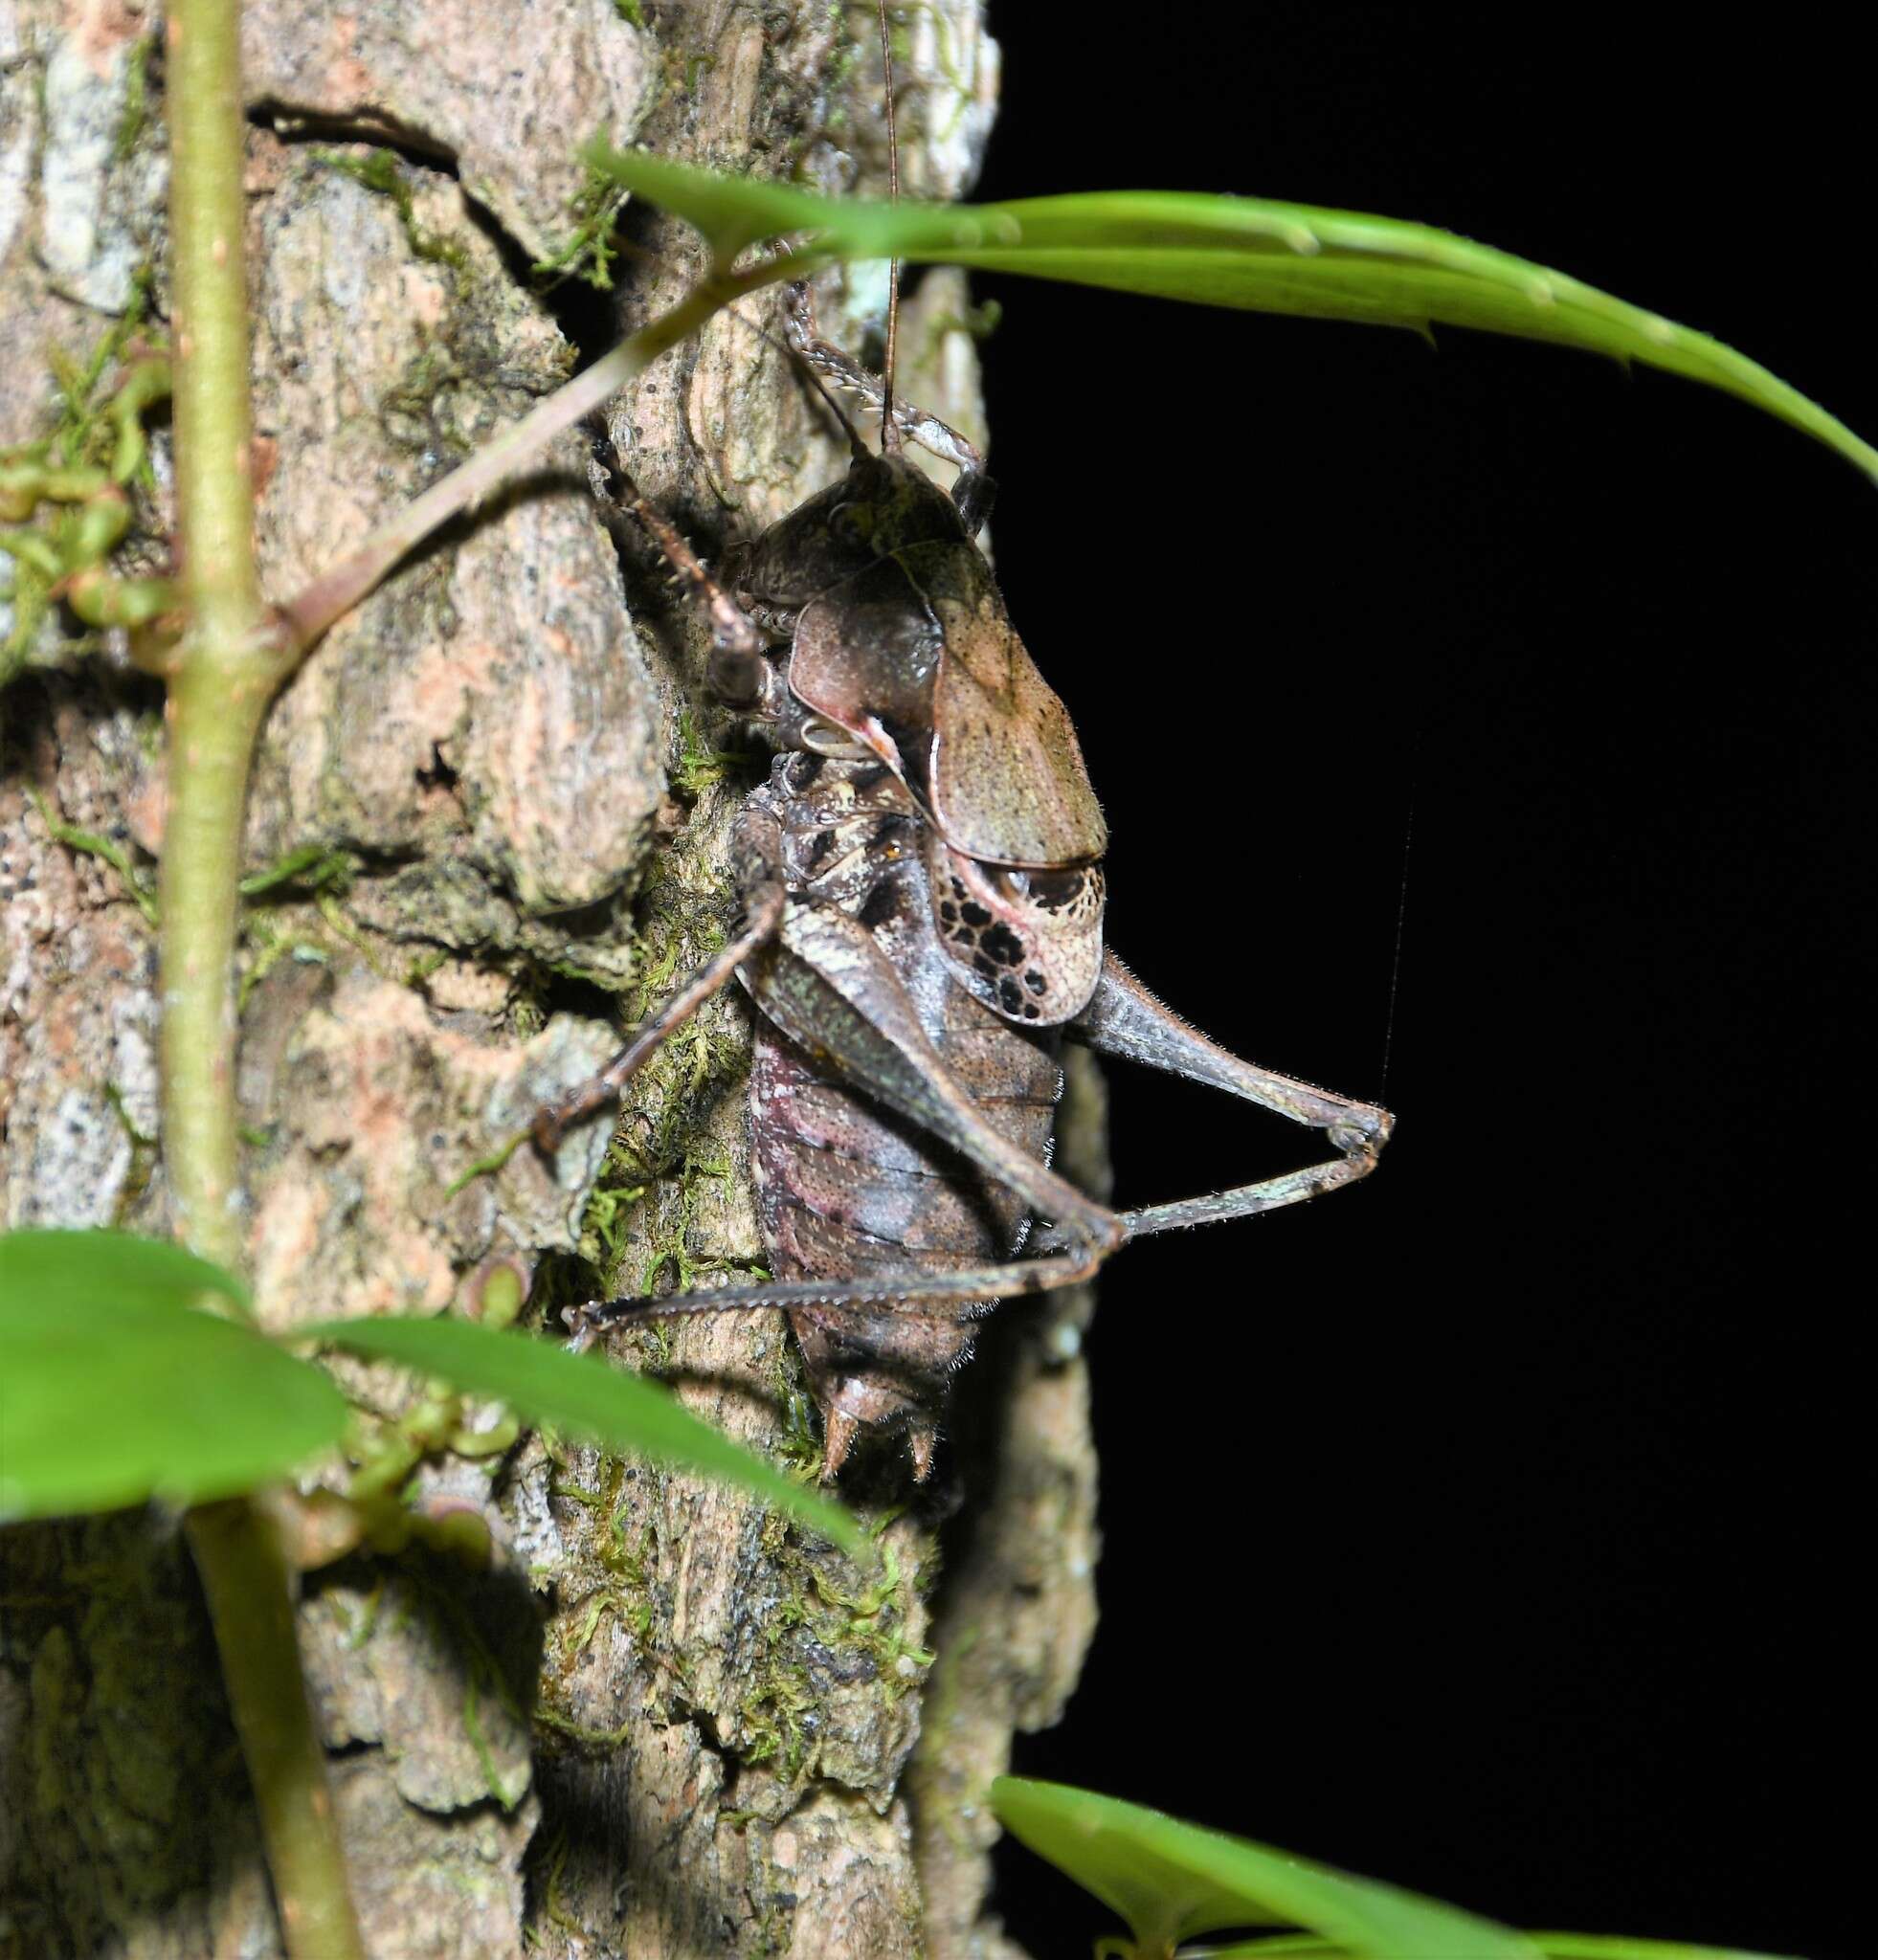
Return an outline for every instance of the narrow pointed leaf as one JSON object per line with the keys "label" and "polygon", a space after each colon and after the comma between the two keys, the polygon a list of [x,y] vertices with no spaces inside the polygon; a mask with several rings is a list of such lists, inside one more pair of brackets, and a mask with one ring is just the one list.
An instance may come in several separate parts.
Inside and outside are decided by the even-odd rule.
{"label": "narrow pointed leaf", "polygon": [[1260,199],[1150,191],[1090,193],[973,206],[831,200],[777,183],[720,176],[646,155],[593,145],[587,159],[622,186],[697,225],[725,260],[760,238],[789,236],[804,241],[785,271],[795,274],[837,259],[891,256],[1058,279],[1220,306],[1403,326],[1459,325],[1564,345],[1656,367],[1736,395],[1809,434],[1878,478],[1878,453],[1829,413],[1754,361],[1714,340],[1548,268],[1437,228],[1373,215]]}
{"label": "narrow pointed leaf", "polygon": [[669,1392],[644,1379],[525,1332],[498,1331],[458,1319],[379,1318],[324,1323],[297,1330],[294,1338],[319,1342],[369,1358],[393,1362],[443,1378],[460,1390],[499,1399],[531,1423],[547,1425],[743,1487],[797,1518],[858,1557],[871,1549],[861,1525],[843,1508],[803,1488],[683,1409]]}
{"label": "narrow pointed leaf", "polygon": [[340,1439],[348,1416],[347,1403],[322,1371],[295,1359],[245,1325],[180,1303],[209,1291],[238,1298],[241,1289],[226,1275],[167,1244],[102,1234],[30,1234],[0,1238],[0,1519],[107,1510],[159,1497],[184,1503],[232,1496],[285,1473]]}
{"label": "narrow pointed leaf", "polygon": [[1529,1936],[1550,1960],[1782,1960],[1782,1957],[1733,1949],[1623,1936],[1553,1932],[1537,1932]]}
{"label": "narrow pointed leaf", "polygon": [[1231,1838],[1087,1791],[1003,1776],[992,1784],[991,1802],[1000,1820],[1028,1847],[1054,1863],[1127,1920],[1143,1955],[1162,1956],[1180,1941],[1208,1931],[1255,1925],[1295,1925],[1326,1937],[1343,1951],[1375,1960],[1538,1960],[1537,1949],[1511,1929],[1379,1882],[1353,1877],[1252,1841]]}

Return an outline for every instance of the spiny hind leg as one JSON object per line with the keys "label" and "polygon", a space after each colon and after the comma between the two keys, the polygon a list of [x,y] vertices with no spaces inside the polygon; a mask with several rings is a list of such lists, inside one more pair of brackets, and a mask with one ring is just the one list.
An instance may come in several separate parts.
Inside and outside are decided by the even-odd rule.
{"label": "spiny hind leg", "polygon": [[[1055,1222],[1033,1242],[1037,1257],[963,1268],[874,1270],[842,1278],[776,1280],[728,1285],[704,1293],[591,1303],[566,1311],[578,1341],[624,1320],[781,1307],[831,1328],[841,1316],[963,1322],[975,1305],[1047,1291],[1086,1279],[1126,1239],[1179,1227],[1250,1215],[1298,1203],[1359,1180],[1371,1170],[1394,1123],[1388,1112],[1255,1067],[1227,1053],[1156,1002],[1110,954],[1090,1007],[1068,1029],[1099,1050],[1205,1081],[1328,1133],[1339,1154],[1330,1161],[1223,1193],[1118,1214],[1095,1203],[992,1129],[921,1034],[903,989],[862,929],[839,912],[794,910],[751,983],[757,1001],[794,1039],[816,1048],[836,1069],[1021,1193],[1036,1214]],[[835,1475],[862,1424],[905,1410],[871,1411],[859,1388],[821,1398],[827,1424],[824,1475]],[[911,1436],[916,1469],[930,1458],[930,1420]],[[864,1370],[829,1366],[826,1379],[864,1383]]]}
{"label": "spiny hind leg", "polygon": [[[917,405],[896,395],[893,418],[903,436],[955,466],[959,472],[951,496],[969,534],[974,537],[988,520],[995,490],[986,471],[984,454],[957,430]],[[807,281],[796,281],[785,288],[785,330],[791,347],[818,377],[857,398],[878,419],[885,398],[883,383],[848,353],[821,337],[817,330],[812,291]]]}
{"label": "spiny hind leg", "polygon": [[1252,1215],[1310,1198],[1368,1176],[1392,1132],[1395,1119],[1387,1110],[1332,1094],[1297,1080],[1263,1070],[1231,1054],[1159,1002],[1110,951],[1089,1005],[1064,1030],[1104,1055],[1122,1058],[1213,1086],[1323,1132],[1340,1154],[1328,1162],[1226,1192],[1121,1214],[1126,1238]]}

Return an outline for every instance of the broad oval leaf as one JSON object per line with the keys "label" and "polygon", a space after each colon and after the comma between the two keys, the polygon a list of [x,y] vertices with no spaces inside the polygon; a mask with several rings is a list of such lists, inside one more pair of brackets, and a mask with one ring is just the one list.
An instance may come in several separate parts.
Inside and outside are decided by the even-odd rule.
{"label": "broad oval leaf", "polygon": [[109,1234],[23,1233],[0,1238],[0,1518],[14,1519],[113,1509],[157,1497],[189,1503],[235,1495],[290,1470],[339,1439],[349,1416],[346,1400],[322,1371],[293,1358],[247,1325],[184,1303],[207,1291],[246,1298],[231,1277],[167,1243]]}
{"label": "broad oval leaf", "polygon": [[62,1303],[78,1315],[103,1298],[126,1304],[188,1306],[205,1292],[220,1295],[246,1314],[253,1303],[247,1288],[237,1278],[173,1242],[108,1230],[26,1229],[0,1236],[0,1303],[24,1295]]}
{"label": "broad oval leaf", "polygon": [[1379,1882],[1356,1878],[1252,1841],[1232,1838],[1085,1790],[1002,1776],[992,1784],[991,1802],[1000,1820],[1028,1847],[1051,1861],[1128,1921],[1143,1960],[1171,1954],[1177,1942],[1205,1932],[1254,1925],[1293,1925],[1329,1938],[1337,1950],[1379,1960],[1539,1960],[1537,1949],[1523,1936],[1499,1925]]}
{"label": "broad oval leaf", "polygon": [[1261,199],[1154,191],[1088,193],[973,206],[825,199],[785,185],[720,175],[595,143],[586,152],[588,163],[624,187],[696,225],[711,241],[721,265],[763,237],[798,237],[806,241],[777,266],[776,277],[795,277],[837,259],[891,256],[1038,277],[1220,306],[1403,326],[1459,325],[1563,345],[1660,368],[1735,395],[1811,435],[1878,479],[1878,452],[1810,399],[1727,345],[1548,268],[1433,227],[1374,215]]}
{"label": "broad oval leaf", "polygon": [[670,1393],[646,1380],[527,1333],[491,1329],[460,1319],[391,1317],[324,1323],[297,1329],[292,1338],[319,1342],[367,1358],[393,1362],[441,1377],[461,1390],[501,1400],[532,1424],[546,1424],[746,1488],[798,1519],[856,1556],[869,1556],[872,1548],[860,1523],[843,1508],[807,1490],[683,1409]]}

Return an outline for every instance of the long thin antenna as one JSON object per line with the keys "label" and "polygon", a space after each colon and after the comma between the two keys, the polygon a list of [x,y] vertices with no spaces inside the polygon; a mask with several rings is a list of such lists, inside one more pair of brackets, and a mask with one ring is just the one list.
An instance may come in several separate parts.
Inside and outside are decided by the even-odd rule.
{"label": "long thin antenna", "polygon": [[1405,827],[1397,914],[1382,1054],[1379,1100],[1386,1098],[1401,973],[1409,888],[1409,875],[1415,808],[1414,791],[1411,786]]}
{"label": "long thin antenna", "polygon": [[[897,454],[902,447],[901,434],[893,412],[894,384],[899,292],[899,260],[889,261],[881,444],[883,454]],[[883,58],[884,98],[890,203],[897,206],[899,195],[897,135],[891,37],[887,0],[877,0]]]}

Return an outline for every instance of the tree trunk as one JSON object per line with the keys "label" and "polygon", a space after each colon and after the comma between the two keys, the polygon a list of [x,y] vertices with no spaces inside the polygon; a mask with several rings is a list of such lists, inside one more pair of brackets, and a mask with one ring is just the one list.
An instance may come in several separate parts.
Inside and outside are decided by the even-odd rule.
{"label": "tree trunk", "polygon": [[[473,1507],[495,1543],[486,1563],[356,1551],[308,1573],[300,1617],[368,1946],[377,1955],[1009,1952],[985,1914],[988,1785],[1015,1728],[1056,1719],[1092,1626],[1093,1485],[1077,1337],[1088,1302],[1065,1295],[1002,1320],[968,1380],[933,1493],[883,1453],[844,1492],[880,1524],[898,1578],[861,1597],[851,1569],[738,1494],[532,1435],[507,1440],[497,1410],[471,1409],[414,1473],[409,1504],[431,1519]],[[759,1258],[743,1115],[749,1011],[725,996],[638,1082],[615,1133],[576,1136],[550,1173],[528,1150],[458,1189],[456,1180],[720,939],[730,901],[721,847],[749,766],[718,756],[701,687],[704,643],[646,552],[610,540],[571,439],[502,503],[421,556],[324,641],[272,710],[250,799],[250,869],[318,848],[246,911],[240,1067],[249,1255],[263,1316],[275,1327],[338,1313],[476,1311],[490,1274],[511,1266],[544,1304]],[[682,227],[635,210],[613,292],[530,274],[576,232],[586,136],[845,189],[884,183],[872,5],[749,8],[732,0],[254,1],[245,32],[260,540],[270,597],[291,590],[688,279],[698,248]],[[157,1512],[7,1532],[0,1664],[0,1953],[272,1954],[280,1943],[204,1613],[174,1518]],[[7,949],[0,1029],[4,1222],[168,1227],[158,1113],[154,937],[136,892],[163,837],[162,697],[119,642],[14,601],[0,797]],[[82,364],[147,287],[146,337],[165,331],[161,20],[142,0],[0,0],[0,447],[55,425],[59,362]],[[710,551],[772,519],[838,471],[845,450],[779,347],[770,295],[661,361],[608,417],[643,487]],[[988,129],[997,65],[973,0],[898,10],[902,175],[913,195],[964,191]],[[637,1337],[637,1358],[708,1419],[771,1454],[809,1451],[796,1363],[778,1315],[703,1320]],[[981,419],[963,284],[929,276],[903,327],[904,390],[970,429]],[[413,1397],[395,1376],[352,1369],[368,1464],[384,1471]],[[878,331],[882,281],[868,269],[823,300],[826,331],[859,346]],[[1099,1091],[1081,1074],[1064,1156],[1100,1182]],[[168,479],[162,433],[130,548],[160,563]],[[59,819],[129,854],[118,866],[54,829]]]}

